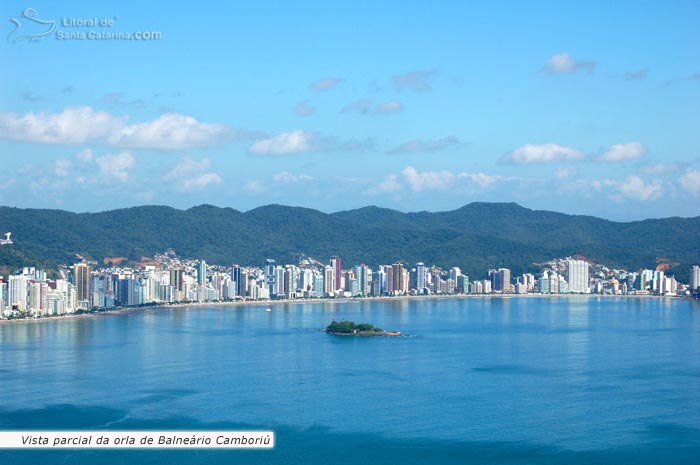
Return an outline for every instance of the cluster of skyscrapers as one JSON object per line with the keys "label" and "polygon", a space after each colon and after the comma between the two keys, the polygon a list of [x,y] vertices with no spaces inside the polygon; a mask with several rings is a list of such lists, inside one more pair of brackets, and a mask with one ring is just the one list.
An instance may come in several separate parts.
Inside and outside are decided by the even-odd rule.
{"label": "cluster of skyscrapers", "polygon": [[0,316],[8,317],[60,315],[103,308],[164,303],[242,300],[398,296],[440,294],[564,294],[571,293],[684,295],[697,294],[700,290],[700,267],[691,268],[689,285],[678,283],[675,278],[659,270],[641,270],[637,272],[613,270],[578,259],[559,259],[546,263],[538,277],[528,272],[513,279],[509,268],[489,269],[482,279],[471,279],[457,267],[446,270],[420,262],[409,268],[400,262],[373,268],[364,264],[344,268],[340,257],[334,256],[325,264],[306,257],[297,265],[278,265],[274,259],[267,259],[261,267],[210,266],[203,260],[181,260],[173,254],[156,255],[155,264],[132,268],[115,267],[95,269],[88,263],[78,263],[69,268],[61,268],[53,279],[49,279],[45,271],[27,267],[8,277],[7,282],[0,277]]}

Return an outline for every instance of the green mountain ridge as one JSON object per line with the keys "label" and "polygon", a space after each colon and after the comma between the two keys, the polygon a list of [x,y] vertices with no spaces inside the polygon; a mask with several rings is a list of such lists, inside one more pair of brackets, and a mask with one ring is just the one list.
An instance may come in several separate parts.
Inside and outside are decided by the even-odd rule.
{"label": "green mountain ridge", "polygon": [[331,255],[340,255],[346,264],[364,263],[373,266],[401,261],[409,265],[419,261],[444,267],[459,266],[472,276],[482,276],[488,268],[506,266],[518,273],[534,269],[532,265],[555,258],[579,254],[601,263],[627,269],[654,268],[659,258],[667,260],[684,278],[688,265],[700,263],[700,217],[653,219],[630,222],[615,222],[599,218],[528,209],[514,203],[492,203],[476,202],[451,211],[406,213],[373,206],[327,214],[310,208],[267,205],[244,212],[204,204],[184,210],[163,206],[142,206],[95,213],[74,213],[60,210],[26,209],[0,207],[0,232],[11,231],[14,244],[0,247],[0,266],[15,267],[34,265],[53,268],[58,264],[75,262],[77,253],[101,263],[105,257],[127,257],[133,261],[172,248],[182,257],[206,259],[209,263],[255,265],[263,264],[265,258],[274,258],[281,263],[297,263],[300,253],[325,262]]}

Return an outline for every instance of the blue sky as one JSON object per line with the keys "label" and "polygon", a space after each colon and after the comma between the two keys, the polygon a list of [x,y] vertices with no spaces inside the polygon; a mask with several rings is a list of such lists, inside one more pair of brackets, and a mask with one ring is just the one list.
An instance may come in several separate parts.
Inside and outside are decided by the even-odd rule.
{"label": "blue sky", "polygon": [[[407,211],[452,209],[473,201],[515,201],[527,207],[625,220],[653,217],[700,216],[700,2],[440,2],[276,2],[164,4],[128,2],[6,2],[0,8],[5,36],[0,42],[0,204],[13,206],[93,211],[147,204],[160,204],[183,208],[205,203],[245,210],[273,202],[332,211],[376,205]],[[105,32],[161,34],[156,40],[79,38]],[[98,25],[66,26],[65,21],[98,19]]]}

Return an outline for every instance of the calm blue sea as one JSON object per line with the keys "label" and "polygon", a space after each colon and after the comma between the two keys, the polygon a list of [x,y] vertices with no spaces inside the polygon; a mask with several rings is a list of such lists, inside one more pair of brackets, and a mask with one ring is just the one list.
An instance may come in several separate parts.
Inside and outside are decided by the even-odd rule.
{"label": "calm blue sea", "polygon": [[[683,300],[563,297],[559,298],[473,298],[272,305],[269,313],[264,306],[221,306],[163,309],[86,319],[0,324],[0,429],[238,429],[275,430],[277,442],[275,450],[227,451],[16,451],[0,451],[1,464],[190,464],[235,463],[250,464],[700,464],[700,303]],[[411,334],[400,338],[342,338],[320,332],[333,319],[349,319]]]}

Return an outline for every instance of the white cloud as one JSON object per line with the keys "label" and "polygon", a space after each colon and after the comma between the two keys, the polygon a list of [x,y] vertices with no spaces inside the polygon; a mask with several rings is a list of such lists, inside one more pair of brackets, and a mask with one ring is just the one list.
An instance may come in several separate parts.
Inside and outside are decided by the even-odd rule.
{"label": "white cloud", "polygon": [[560,180],[566,179],[577,174],[577,170],[575,168],[569,167],[562,167],[557,169],[555,173],[555,177]]}
{"label": "white cloud", "polygon": [[16,184],[16,180],[14,179],[3,179],[0,183],[0,190],[8,189],[12,187]]}
{"label": "white cloud", "polygon": [[246,183],[245,188],[247,190],[254,193],[262,193],[267,191],[267,187],[264,185],[258,180],[251,180]]}
{"label": "white cloud", "polygon": [[585,154],[578,150],[553,143],[546,144],[527,144],[517,149],[500,160],[505,163],[520,164],[549,163],[567,161],[575,161],[585,159]]}
{"label": "white cloud", "polygon": [[375,147],[376,142],[373,138],[359,139],[352,139],[342,140],[337,137],[332,137],[322,136],[316,133],[300,130],[283,132],[271,137],[257,140],[249,147],[248,152],[252,155],[264,156],[271,155],[289,155],[307,153],[324,152],[345,151],[362,151],[369,150]]}
{"label": "white cloud", "polygon": [[390,193],[399,191],[403,188],[402,184],[399,182],[398,177],[394,174],[390,174],[383,180],[377,185],[372,187],[365,192],[370,195],[374,195],[384,193]]}
{"label": "white cloud", "polygon": [[93,153],[91,149],[87,148],[75,153],[74,160],[60,159],[53,162],[53,171],[56,176],[61,177],[66,177],[74,165],[78,168],[84,168],[90,166],[93,161]]}
{"label": "white cloud", "polygon": [[647,152],[647,148],[642,144],[638,142],[628,142],[630,143],[618,144],[614,144],[603,154],[597,160],[608,162],[619,162],[639,159]]}
{"label": "white cloud", "polygon": [[125,125],[126,117],[117,117],[87,106],[65,108],[61,113],[28,113],[23,116],[12,113],[0,113],[0,139],[49,144],[81,144],[91,142],[101,142],[118,147],[175,150],[213,146],[229,139],[249,139],[260,135],[257,133],[241,129],[235,130],[226,125],[220,124],[201,123],[192,117],[173,113],[166,113],[153,120],[129,125]]}
{"label": "white cloud", "polygon": [[[453,190],[460,193],[482,191],[488,189],[496,183],[514,181],[520,179],[515,177],[507,177],[479,172],[463,172],[455,173],[445,170],[421,172],[411,166],[407,166],[402,171],[403,180],[413,192],[418,192],[432,190],[442,191],[447,190]],[[399,191],[403,187],[397,176],[392,174],[387,177],[381,183],[366,191],[370,194]]]}
{"label": "white cloud", "polygon": [[21,175],[29,173],[33,171],[36,167],[37,166],[33,163],[26,163],[17,168],[16,173]]}
{"label": "white cloud", "polygon": [[617,202],[622,202],[632,200],[643,202],[656,200],[664,197],[664,183],[660,180],[647,181],[636,175],[632,175],[622,180],[613,180],[608,178],[599,180],[581,179],[576,179],[569,183],[562,184],[561,193],[574,192],[577,198],[587,199],[607,197]]}
{"label": "white cloud", "polygon": [[406,142],[389,151],[389,153],[404,153],[427,152],[434,152],[457,147],[463,145],[455,135],[451,135],[440,139],[422,141],[417,139]]}
{"label": "white cloud", "polygon": [[395,100],[383,102],[378,103],[375,110],[377,113],[384,114],[395,113],[403,111],[403,106],[400,102]]}
{"label": "white cloud", "polygon": [[428,172],[419,172],[414,168],[408,165],[402,172],[403,177],[409,185],[412,191],[417,192],[424,190],[445,190],[451,187],[454,183],[456,179],[456,176],[447,170]]}
{"label": "white cloud", "polygon": [[566,74],[575,73],[581,71],[593,72],[597,64],[595,61],[581,61],[573,59],[567,52],[561,52],[563,53],[554,54],[549,58],[544,68],[544,71],[550,74]]}
{"label": "white cloud", "polygon": [[341,114],[345,113],[356,112],[360,114],[369,114],[372,110],[374,104],[372,100],[368,99],[363,99],[351,103],[343,107],[340,111]]}
{"label": "white cloud", "polygon": [[223,181],[218,174],[209,170],[211,163],[208,158],[197,160],[185,156],[180,158],[179,162],[163,177],[164,180],[171,182],[175,185],[177,190],[188,192],[194,190],[200,190],[212,184],[219,184]]}
{"label": "white cloud", "polygon": [[32,180],[29,185],[30,190],[39,192],[46,196],[50,192],[53,200],[58,199],[53,194],[67,190],[70,186],[70,182],[66,179],[55,180],[44,177],[39,177]]}
{"label": "white cloud", "polygon": [[[602,194],[608,193],[613,189],[617,189],[620,183],[607,179],[600,180],[594,179],[577,179],[572,179],[568,182],[559,184],[555,195],[562,194],[573,193],[577,199],[591,199]],[[617,200],[621,199],[618,193],[617,195]]]}
{"label": "white cloud", "polygon": [[682,187],[689,192],[694,196],[700,195],[700,170],[692,168],[690,168],[680,177],[679,181]]}
{"label": "white cloud", "polygon": [[407,89],[416,92],[426,92],[432,89],[429,83],[430,78],[436,73],[436,69],[425,69],[421,70],[413,70],[401,75],[396,75],[391,78],[395,91],[400,91]]}
{"label": "white cloud", "polygon": [[302,116],[311,116],[315,111],[314,107],[310,104],[308,100],[298,102],[295,106],[294,109],[295,114]]}
{"label": "white cloud", "polygon": [[87,148],[82,150],[75,155],[76,160],[79,162],[83,163],[87,163],[91,162],[93,157],[93,153],[91,149]]}
{"label": "white cloud", "polygon": [[188,191],[195,190],[200,190],[211,184],[220,184],[222,181],[221,177],[217,174],[213,172],[206,172],[184,180],[182,186],[182,190]]}
{"label": "white cloud", "polygon": [[321,79],[314,82],[309,85],[310,89],[317,92],[329,90],[343,82],[344,78],[334,77],[330,77]]}
{"label": "white cloud", "polygon": [[180,158],[179,162],[173,166],[169,172],[163,177],[164,180],[169,181],[177,180],[206,170],[211,164],[210,160],[207,157],[200,160],[196,160],[186,156]]}
{"label": "white cloud", "polygon": [[679,163],[655,163],[657,164],[648,165],[641,168],[640,169],[641,172],[647,174],[657,174],[668,173],[678,171],[681,167]]}
{"label": "white cloud", "polygon": [[280,183],[308,182],[316,180],[311,176],[304,174],[295,175],[286,171],[284,171],[273,175],[273,181]]}
{"label": "white cloud", "polygon": [[199,123],[195,118],[175,113],[165,113],[155,120],[125,126],[110,136],[109,141],[112,145],[131,148],[160,149],[166,150],[171,149],[189,149],[199,147],[204,147],[216,145],[231,135],[230,127],[220,124]]}
{"label": "white cloud", "polygon": [[663,194],[662,181],[656,180],[646,184],[639,176],[630,176],[623,182],[619,183],[618,187],[618,191],[621,196],[632,199],[641,201],[654,200],[660,198]]}
{"label": "white cloud", "polygon": [[341,114],[346,113],[355,112],[363,115],[372,114],[387,114],[399,112],[403,110],[403,106],[399,101],[393,100],[375,103],[372,99],[362,99],[351,103],[343,107],[340,111]]}
{"label": "white cloud", "polygon": [[55,161],[53,165],[54,167],[54,172],[56,176],[63,177],[67,176],[71,165],[71,161],[69,160],[60,159]]}
{"label": "white cloud", "polygon": [[313,133],[307,132],[300,130],[296,130],[291,132],[282,132],[272,137],[255,141],[249,148],[250,153],[256,155],[282,155],[293,154],[311,151],[314,147],[313,144],[315,137]]}
{"label": "white cloud", "polygon": [[88,106],[65,108],[61,113],[28,113],[23,116],[12,113],[0,113],[0,138],[10,140],[39,143],[54,144],[79,144],[101,139],[106,137],[122,126],[122,118],[115,117],[105,112],[97,111]]}
{"label": "white cloud", "polygon": [[135,166],[135,160],[131,153],[127,151],[116,154],[109,154],[96,158],[95,162],[99,167],[102,180],[108,182],[114,181],[121,182],[127,182],[129,175],[129,171]]}
{"label": "white cloud", "polygon": [[457,176],[459,180],[467,180],[477,187],[485,189],[498,182],[513,180],[516,179],[511,177],[506,177],[494,175],[490,175],[482,172],[476,173],[461,172]]}

